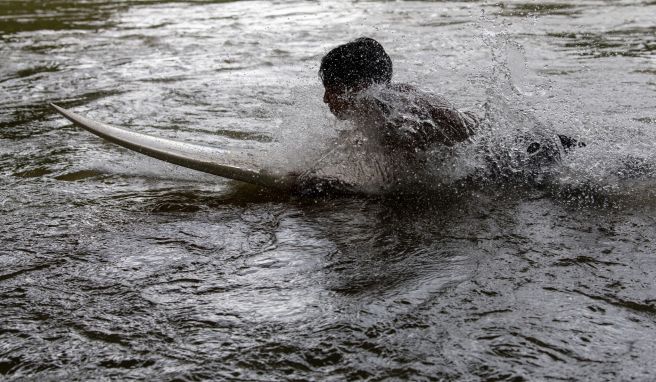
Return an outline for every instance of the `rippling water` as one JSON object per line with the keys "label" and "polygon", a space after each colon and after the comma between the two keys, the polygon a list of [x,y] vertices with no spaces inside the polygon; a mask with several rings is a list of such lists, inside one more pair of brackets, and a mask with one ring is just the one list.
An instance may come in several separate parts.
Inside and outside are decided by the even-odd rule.
{"label": "rippling water", "polygon": [[[509,380],[652,380],[656,337],[655,176],[656,106],[656,3],[652,1],[588,1],[570,2],[322,2],[5,1],[0,4],[0,268],[0,376],[9,380],[129,379],[200,380],[414,379]],[[316,74],[319,60],[329,48],[363,34],[379,39],[394,58],[396,78],[445,95],[458,106],[486,116],[491,128],[480,141],[501,147],[518,132],[542,126],[584,140],[589,146],[566,157],[551,183],[537,187],[517,182],[461,186],[458,181],[478,164],[464,147],[435,162],[433,181],[446,185],[424,196],[308,199],[280,195],[151,160],[99,140],[54,114],[46,104],[54,101],[92,118],[150,133],[233,150],[261,163],[292,169],[306,168],[328,144],[338,126],[321,101],[322,91]]]}

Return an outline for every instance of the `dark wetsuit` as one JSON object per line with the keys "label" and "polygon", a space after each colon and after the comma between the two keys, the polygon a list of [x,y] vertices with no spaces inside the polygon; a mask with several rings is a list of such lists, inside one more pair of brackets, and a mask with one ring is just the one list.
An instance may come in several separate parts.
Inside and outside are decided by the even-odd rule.
{"label": "dark wetsuit", "polygon": [[507,147],[495,152],[495,145],[485,148],[488,174],[486,176],[493,179],[518,179],[531,182],[543,180],[545,175],[550,173],[554,165],[559,163],[563,156],[575,148],[585,146],[585,144],[565,135],[552,134],[542,131],[531,134],[520,135],[514,138],[514,142]]}
{"label": "dark wetsuit", "polygon": [[570,151],[572,149],[578,147],[584,147],[587,145],[583,142],[581,142],[573,138],[563,135],[557,134],[559,135],[557,135],[563,147],[563,148],[566,153]]}

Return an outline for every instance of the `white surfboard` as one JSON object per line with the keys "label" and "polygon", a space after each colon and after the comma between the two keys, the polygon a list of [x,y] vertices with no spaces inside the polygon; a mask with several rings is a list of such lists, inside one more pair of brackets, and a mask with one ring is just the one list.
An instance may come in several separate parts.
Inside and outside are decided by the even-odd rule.
{"label": "white surfboard", "polygon": [[157,137],[93,121],[54,104],[50,104],[54,109],[70,121],[92,133],[130,150],[161,160],[188,168],[215,175],[265,187],[288,191],[292,189],[297,182],[297,177],[287,174],[278,174],[240,165],[228,164],[230,152],[216,148],[187,143],[165,138]]}

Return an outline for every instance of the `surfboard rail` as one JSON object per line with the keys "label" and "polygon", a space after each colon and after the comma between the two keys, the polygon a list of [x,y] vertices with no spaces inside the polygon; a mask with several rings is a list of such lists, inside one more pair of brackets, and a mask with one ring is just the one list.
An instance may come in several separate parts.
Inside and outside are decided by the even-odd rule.
{"label": "surfboard rail", "polygon": [[133,151],[170,163],[195,170],[264,187],[287,191],[291,190],[296,182],[296,177],[285,174],[274,174],[263,170],[226,164],[226,156],[229,152],[221,149],[154,136],[94,121],[55,104],[49,103],[55,110],[74,124],[106,140]]}

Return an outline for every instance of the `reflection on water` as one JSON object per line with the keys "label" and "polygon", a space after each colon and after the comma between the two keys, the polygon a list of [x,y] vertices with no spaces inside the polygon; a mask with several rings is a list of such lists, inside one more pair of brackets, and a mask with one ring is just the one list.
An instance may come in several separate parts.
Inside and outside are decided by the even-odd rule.
{"label": "reflection on water", "polygon": [[497,14],[505,16],[533,17],[538,16],[548,16],[550,15],[576,17],[581,13],[583,7],[577,6],[576,4],[560,2],[518,2],[501,3],[494,6],[498,8]]}
{"label": "reflection on water", "polygon": [[[130,2],[116,2],[118,6],[109,6],[99,1],[78,2],[64,1],[51,1],[47,2],[35,1],[6,0],[0,4],[0,15],[2,19],[0,30],[4,35],[4,39],[13,37],[8,35],[26,32],[57,30],[92,29],[111,26],[106,22],[115,10],[122,7],[123,3],[128,7]],[[132,1],[133,4],[138,2]]]}
{"label": "reflection on water", "polygon": [[[0,274],[0,376],[6,379],[211,379],[286,380],[291,379],[650,380],[656,321],[653,199],[655,103],[653,1],[592,2],[331,2],[308,3],[135,1],[3,1],[0,5]],[[53,101],[96,119],[155,134],[230,149],[253,160],[297,170],[312,163],[339,129],[323,105],[316,72],[319,58],[331,47],[362,34],[380,39],[394,58],[396,79],[444,94],[457,105],[487,117],[491,128],[476,143],[489,143],[505,155],[516,133],[538,127],[583,139],[589,146],[568,156],[550,181],[537,188],[522,182],[462,181],[480,166],[476,144],[435,154],[431,192],[360,198],[301,199],[166,165],[108,144],[70,125],[46,106]]]}

